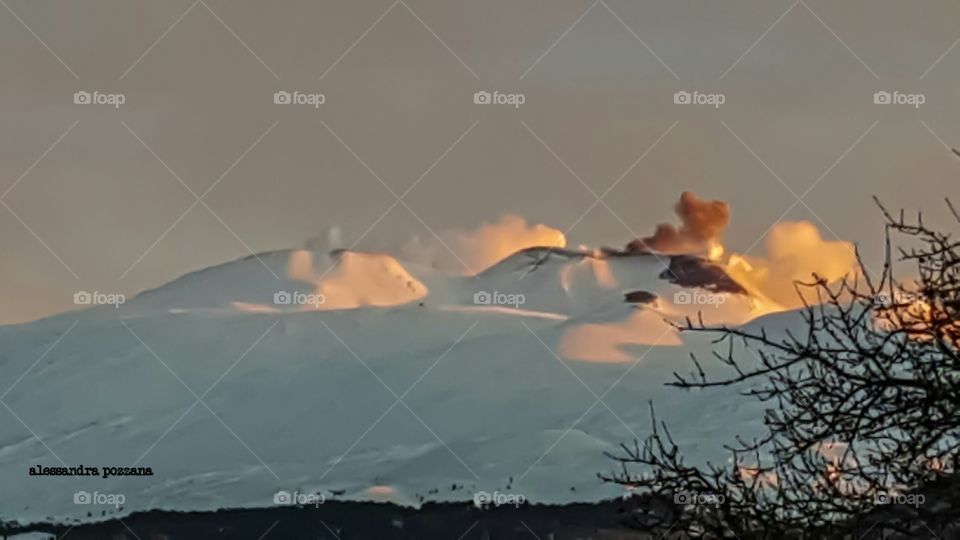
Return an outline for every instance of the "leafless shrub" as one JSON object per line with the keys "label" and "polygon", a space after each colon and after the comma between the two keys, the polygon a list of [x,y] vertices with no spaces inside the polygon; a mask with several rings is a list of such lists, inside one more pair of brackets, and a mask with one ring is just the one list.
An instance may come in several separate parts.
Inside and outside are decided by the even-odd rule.
{"label": "leafless shrub", "polygon": [[[911,220],[891,214],[877,201],[885,219],[886,258],[882,274],[873,277],[860,260],[861,272],[832,285],[815,275],[812,282],[795,285],[804,302],[802,330],[771,337],[766,331],[731,327],[706,327],[702,321],[687,320],[680,330],[716,334],[714,358],[730,371],[720,379],[709,375],[695,356],[693,373],[677,376],[671,385],[690,391],[727,386],[765,404],[764,435],[752,440],[735,439],[727,448],[730,459],[726,464],[693,465],[685,461],[667,426],[653,415],[653,434],[608,456],[618,462],[618,471],[600,477],[656,499],[674,501],[666,519],[634,518],[630,526],[659,534],[717,538],[845,538],[948,537],[960,521],[960,483],[957,479],[960,439],[960,241],[927,226],[921,213]],[[711,504],[691,504],[677,494],[714,494]],[[917,278],[900,282],[894,271],[905,264]],[[951,213],[960,223],[960,213],[947,201]]]}

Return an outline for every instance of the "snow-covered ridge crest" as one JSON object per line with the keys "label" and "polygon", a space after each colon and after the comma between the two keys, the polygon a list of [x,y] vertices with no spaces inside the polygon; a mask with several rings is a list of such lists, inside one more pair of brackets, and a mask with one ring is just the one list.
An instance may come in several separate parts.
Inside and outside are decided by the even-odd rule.
{"label": "snow-covered ridge crest", "polygon": [[688,288],[738,295],[747,293],[720,266],[700,257],[626,252],[610,249],[596,250],[535,246],[521,249],[474,275],[464,276],[401,260],[391,254],[350,250],[339,248],[330,250],[292,249],[261,253],[187,274],[165,285],[139,294],[120,308],[120,315],[141,314],[152,312],[220,311],[228,313],[354,309],[360,307],[387,307],[408,304],[429,304],[437,306],[475,306],[474,293],[483,292],[522,295],[531,308],[558,312],[565,316],[587,309],[608,297],[622,301],[622,295],[641,289],[660,297]]}

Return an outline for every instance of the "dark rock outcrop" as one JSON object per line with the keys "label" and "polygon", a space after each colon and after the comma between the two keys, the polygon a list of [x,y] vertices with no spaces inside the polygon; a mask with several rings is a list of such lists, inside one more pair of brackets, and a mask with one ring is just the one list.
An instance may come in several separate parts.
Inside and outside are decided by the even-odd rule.
{"label": "dark rock outcrop", "polygon": [[675,255],[670,257],[669,267],[660,274],[660,278],[665,279],[674,284],[686,287],[697,287],[716,292],[723,292],[739,294],[746,294],[746,290],[738,283],[730,277],[722,267],[710,261],[700,257],[691,255]]}
{"label": "dark rock outcrop", "polygon": [[624,294],[624,301],[628,303],[641,304],[653,304],[657,299],[658,296],[648,291],[640,290],[631,291]]}

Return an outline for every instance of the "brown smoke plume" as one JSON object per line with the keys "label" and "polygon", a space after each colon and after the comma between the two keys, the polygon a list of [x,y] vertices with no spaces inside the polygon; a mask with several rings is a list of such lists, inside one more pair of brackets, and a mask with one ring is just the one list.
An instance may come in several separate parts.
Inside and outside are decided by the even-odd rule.
{"label": "brown smoke plume", "polygon": [[654,251],[666,254],[696,253],[706,251],[719,237],[729,223],[730,216],[729,205],[725,202],[717,200],[710,201],[699,198],[693,192],[684,191],[674,209],[681,222],[679,227],[666,223],[659,224],[652,236],[634,240],[627,245],[626,250],[633,253]]}

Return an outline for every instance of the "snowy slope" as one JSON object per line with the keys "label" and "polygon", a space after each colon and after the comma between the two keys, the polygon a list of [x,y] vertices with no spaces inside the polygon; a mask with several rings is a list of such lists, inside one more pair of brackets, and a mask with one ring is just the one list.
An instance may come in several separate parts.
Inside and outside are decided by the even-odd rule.
{"label": "snowy slope", "polygon": [[[477,490],[514,492],[538,503],[595,500],[620,494],[595,476],[612,468],[602,453],[648,433],[650,399],[693,459],[723,459],[722,445],[735,433],[750,435],[758,428],[760,409],[727,389],[687,393],[663,387],[673,371],[689,371],[689,353],[710,354],[707,336],[680,335],[664,321],[703,311],[708,319],[749,320],[753,301],[743,294],[726,294],[720,307],[676,304],[674,294],[688,290],[663,279],[664,262],[655,256],[600,258],[586,253],[531,250],[518,253],[478,275],[453,277],[400,262],[386,255],[346,253],[329,260],[317,255],[305,271],[302,251],[266,253],[194,273],[134,298],[119,308],[97,307],[18,326],[0,327],[0,379],[13,387],[0,399],[10,409],[0,414],[0,484],[13,488],[0,490],[0,519],[18,521],[96,519],[148,509],[199,509],[272,506],[276,491],[318,492],[345,500],[370,499],[416,504],[424,500],[469,500]],[[346,301],[379,304],[346,309],[277,306],[271,302],[276,291],[345,293],[356,274],[379,289],[357,292]],[[31,465],[56,466],[149,466],[153,477],[30,477]],[[77,491],[124,495],[124,507],[74,504]],[[476,305],[473,296],[482,292],[524,296],[521,306]],[[638,289],[658,296],[651,304],[625,304],[623,294]],[[339,257],[349,257],[350,274],[340,274]],[[790,325],[793,313],[772,316]]]}

